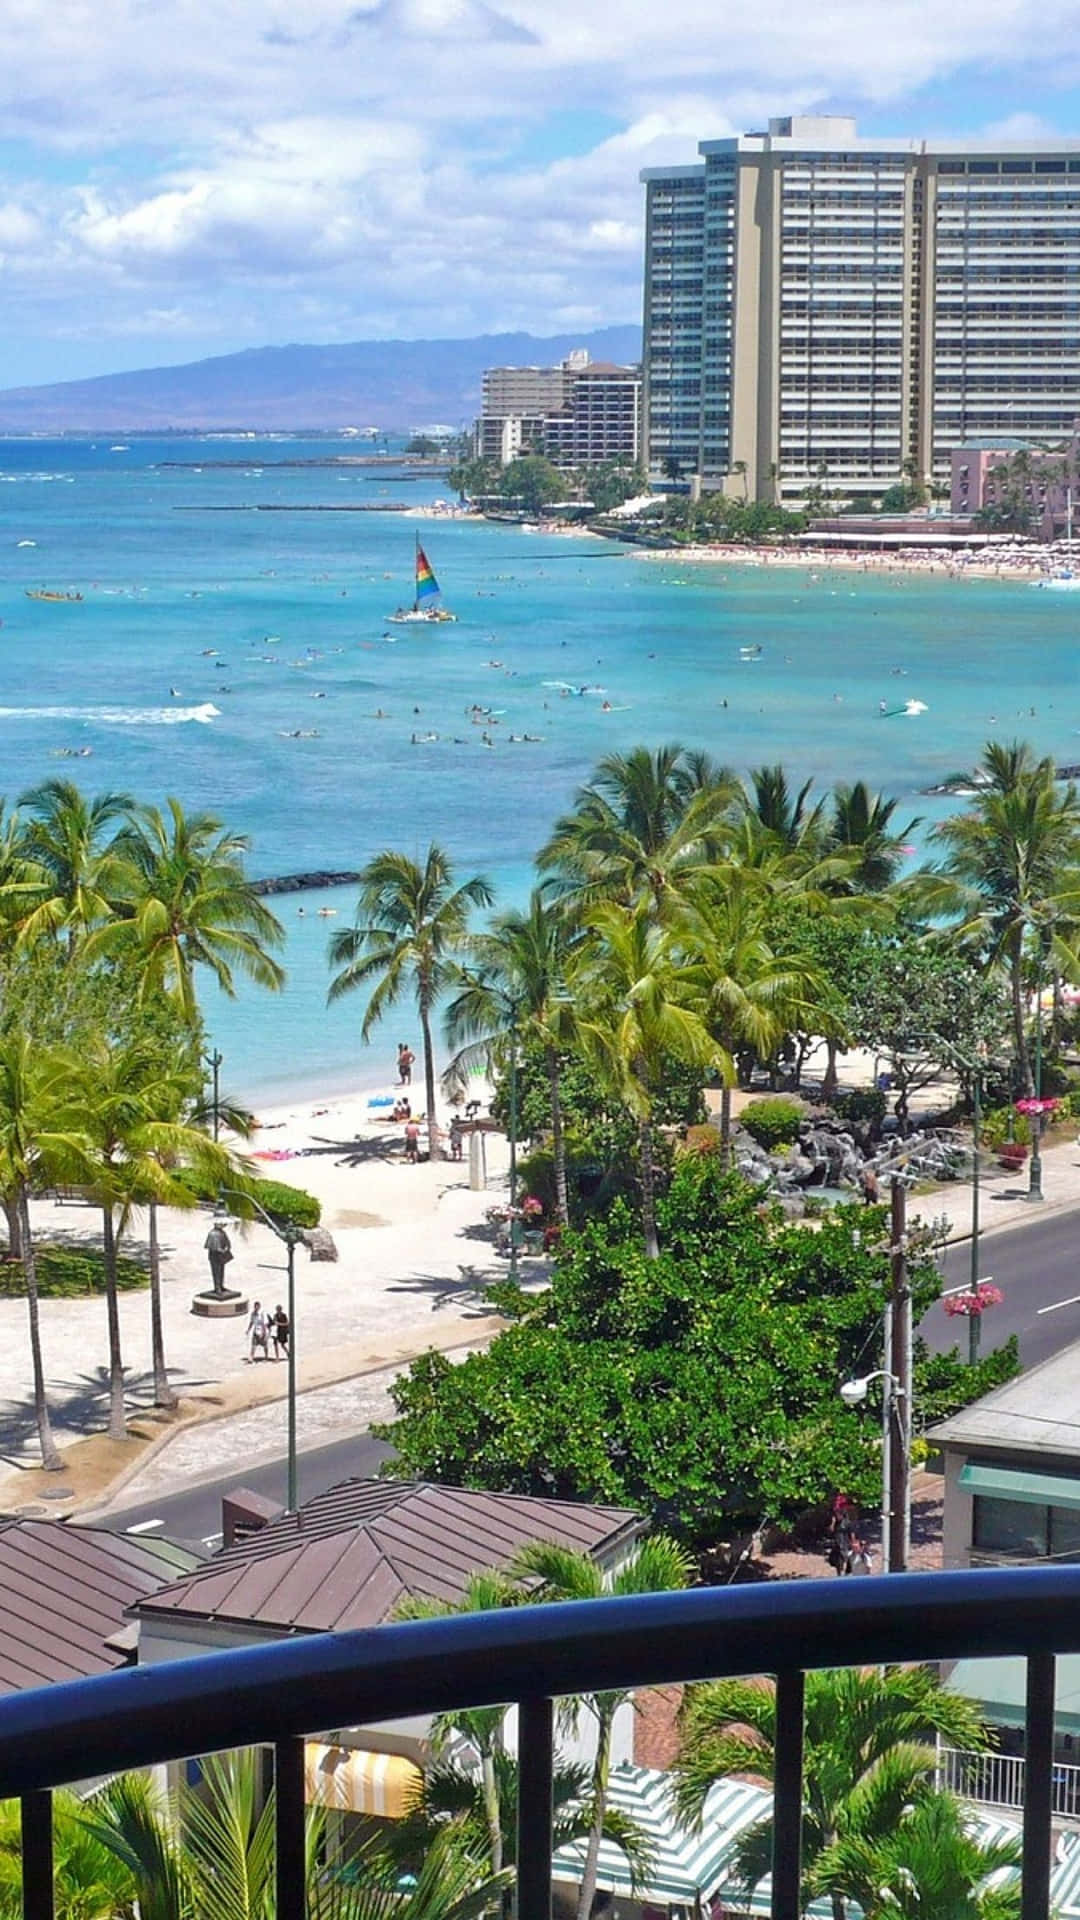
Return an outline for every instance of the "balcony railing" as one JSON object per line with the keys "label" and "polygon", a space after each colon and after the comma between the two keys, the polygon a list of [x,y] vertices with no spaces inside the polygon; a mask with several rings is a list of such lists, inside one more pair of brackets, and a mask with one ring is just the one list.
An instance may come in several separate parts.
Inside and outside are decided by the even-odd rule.
{"label": "balcony railing", "polygon": [[[939,1786],[975,1803],[1008,1810],[1021,1810],[1025,1802],[1026,1759],[1022,1756],[998,1753],[979,1754],[942,1746],[938,1751],[937,1777]],[[1080,1766],[1056,1761],[1052,1773],[1051,1810],[1055,1818],[1074,1823],[1080,1820]]]}
{"label": "balcony railing", "polygon": [[80,1682],[22,1693],[0,1701],[0,1799],[21,1799],[24,1920],[53,1920],[51,1789],[68,1783],[235,1747],[269,1744],[276,1754],[277,1920],[304,1920],[304,1735],[478,1705],[516,1703],[519,1711],[518,1910],[519,1920],[551,1920],[552,1703],[559,1696],[761,1672],[777,1676],[772,1920],[799,1920],[805,1675],[810,1669],[1022,1654],[1027,1660],[1025,1789],[1023,1811],[1022,1920],[1048,1920],[1053,1800],[1055,1655],[1080,1651],[1080,1567],[1056,1567],[742,1587],[527,1608],[336,1635],[318,1635],[128,1670]]}

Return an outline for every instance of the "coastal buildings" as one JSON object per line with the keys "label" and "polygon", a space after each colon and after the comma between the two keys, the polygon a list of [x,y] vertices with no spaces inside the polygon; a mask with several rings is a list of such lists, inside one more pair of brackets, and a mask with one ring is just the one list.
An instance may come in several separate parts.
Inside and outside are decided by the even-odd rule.
{"label": "coastal buildings", "polygon": [[954,516],[986,512],[1031,528],[1049,539],[1062,532],[1070,535],[1080,499],[1080,429],[1074,428],[1066,444],[1051,449],[1007,435],[969,442],[951,451],[950,505]]}
{"label": "coastal buildings", "polygon": [[701,143],[699,164],[645,171],[644,442],[649,472],[748,497],[795,502],[816,486],[841,493],[882,491],[906,474],[941,485],[949,482],[951,449],[968,440],[1006,435],[1048,440],[1066,436],[1080,407],[1080,140],[994,146],[963,142],[858,138],[854,120],[827,115],[770,119],[767,131]]}
{"label": "coastal buildings", "polygon": [[525,451],[539,452],[561,468],[569,469],[611,461],[635,464],[640,452],[641,368],[591,361],[584,349],[573,352],[557,367],[503,367],[488,369],[483,376],[482,413],[475,423],[474,440],[476,455],[506,465]]}

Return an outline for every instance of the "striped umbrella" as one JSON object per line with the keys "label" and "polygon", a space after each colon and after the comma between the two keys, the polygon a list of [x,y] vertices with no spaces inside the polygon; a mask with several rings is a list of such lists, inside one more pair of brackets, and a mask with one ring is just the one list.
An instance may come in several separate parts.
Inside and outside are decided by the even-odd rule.
{"label": "striped umbrella", "polygon": [[[606,1840],[601,1843],[597,1884],[612,1893],[658,1904],[692,1905],[699,1899],[708,1900],[727,1874],[739,1835],[770,1811],[771,1796],[759,1787],[733,1780],[720,1782],[710,1791],[700,1832],[688,1832],[676,1819],[671,1799],[671,1777],[668,1773],[625,1764],[611,1771],[608,1804],[636,1822],[645,1835],[652,1859],[646,1885],[632,1887],[627,1861],[620,1848]],[[553,1858],[553,1875],[556,1879],[579,1880],[584,1866],[585,1842],[564,1845]]]}

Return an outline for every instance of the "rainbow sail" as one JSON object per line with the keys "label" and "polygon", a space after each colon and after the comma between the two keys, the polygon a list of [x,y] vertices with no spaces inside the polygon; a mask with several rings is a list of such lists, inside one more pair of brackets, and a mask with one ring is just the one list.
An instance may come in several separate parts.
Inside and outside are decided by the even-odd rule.
{"label": "rainbow sail", "polygon": [[415,604],[418,606],[430,600],[439,594],[440,589],[432,568],[422,548],[417,543],[415,561]]}

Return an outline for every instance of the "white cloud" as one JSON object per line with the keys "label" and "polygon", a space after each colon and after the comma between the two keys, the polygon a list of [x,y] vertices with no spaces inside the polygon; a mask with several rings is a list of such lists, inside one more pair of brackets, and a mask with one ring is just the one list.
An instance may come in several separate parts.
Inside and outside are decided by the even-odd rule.
{"label": "white cloud", "polygon": [[[995,102],[1011,82],[1018,110],[999,117],[993,132],[1027,138],[1042,122],[1024,110],[1025,90],[1049,113],[1060,77],[1080,68],[1080,11],[1072,0],[846,0],[793,10],[788,0],[720,8],[711,0],[623,0],[616,11],[604,0],[289,0],[50,0],[0,0],[0,108],[9,150],[21,140],[28,155],[23,177],[0,183],[0,254],[25,327],[61,336],[78,308],[104,335],[191,332],[232,345],[263,338],[467,331],[526,324],[538,330],[637,316],[642,165],[693,158],[697,140],[761,124],[766,115],[815,105],[889,102],[897,132],[924,130],[904,95],[965,73],[972,88],[996,78]],[[620,129],[578,157],[521,162],[518,145],[542,153],[545,124],[601,115]]]}

